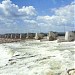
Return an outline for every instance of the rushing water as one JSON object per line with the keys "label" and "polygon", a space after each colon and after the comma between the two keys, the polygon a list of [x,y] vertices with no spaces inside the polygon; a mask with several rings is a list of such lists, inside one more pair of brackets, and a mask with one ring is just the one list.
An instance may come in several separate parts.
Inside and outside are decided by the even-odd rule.
{"label": "rushing water", "polygon": [[34,41],[23,41],[19,42],[11,43],[0,44],[0,75],[48,75],[48,72],[53,72],[54,74],[55,75],[60,75],[60,73],[68,69],[70,69],[75,67],[74,62],[75,64],[75,57],[74,59],[75,55],[74,53],[75,51],[75,42],[66,42],[58,43],[55,41],[44,41],[40,42],[38,39],[38,41],[32,40]]}

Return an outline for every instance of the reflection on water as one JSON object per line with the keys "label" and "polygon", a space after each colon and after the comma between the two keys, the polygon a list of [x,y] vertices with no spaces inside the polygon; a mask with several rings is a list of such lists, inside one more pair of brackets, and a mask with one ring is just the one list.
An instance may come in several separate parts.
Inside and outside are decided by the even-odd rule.
{"label": "reflection on water", "polygon": [[46,73],[51,72],[55,74],[53,75],[59,75],[61,72],[71,68],[75,67],[74,64],[75,60],[74,56],[75,58],[74,50],[75,52],[75,42],[66,42],[58,43],[55,41],[41,41],[43,42],[37,41],[26,41],[22,42],[12,43],[1,44],[0,47],[0,75],[50,75]]}

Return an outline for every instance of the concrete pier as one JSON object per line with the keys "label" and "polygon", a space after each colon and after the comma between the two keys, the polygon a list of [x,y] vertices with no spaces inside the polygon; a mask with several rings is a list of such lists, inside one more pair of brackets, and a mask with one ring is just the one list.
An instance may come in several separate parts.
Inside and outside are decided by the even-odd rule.
{"label": "concrete pier", "polygon": [[8,34],[4,34],[4,38],[8,38]]}
{"label": "concrete pier", "polygon": [[26,39],[33,39],[35,35],[35,33],[27,33]]}
{"label": "concrete pier", "polygon": [[5,37],[4,34],[0,34],[0,38],[4,38]]}
{"label": "concrete pier", "polygon": [[51,41],[58,39],[57,38],[57,33],[55,33],[51,31],[50,31],[47,37],[48,40]]}
{"label": "concrete pier", "polygon": [[26,34],[22,33],[20,35],[20,39],[26,39]]}
{"label": "concrete pier", "polygon": [[8,35],[4,34],[4,38],[7,38],[7,36]]}
{"label": "concrete pier", "polygon": [[12,33],[10,36],[12,40]]}
{"label": "concrete pier", "polygon": [[8,38],[12,39],[12,34],[4,34],[4,38]]}
{"label": "concrete pier", "polygon": [[11,39],[15,39],[15,34],[12,34]]}
{"label": "concrete pier", "polygon": [[22,39],[22,34],[19,34],[19,38]]}
{"label": "concrete pier", "polygon": [[11,40],[11,34],[7,34],[7,38],[10,38]]}
{"label": "concrete pier", "polygon": [[66,32],[65,35],[65,40],[68,41],[74,41],[75,39],[75,33],[72,31],[68,31],[70,32]]}
{"label": "concrete pier", "polygon": [[35,35],[35,39],[38,40],[43,39],[44,35],[39,33],[36,33]]}
{"label": "concrete pier", "polygon": [[73,41],[75,40],[75,31],[70,31],[65,33],[57,32],[59,33],[56,32],[51,32],[53,31],[49,32],[48,36],[47,33],[35,33],[37,34],[33,33],[10,33],[4,34],[0,34],[0,38],[14,40],[18,40],[16,39],[20,40],[23,39],[21,40],[26,39],[33,39],[40,40],[44,41],[42,40],[52,41],[57,39],[58,42],[62,42]]}
{"label": "concrete pier", "polygon": [[0,38],[13,39],[25,39],[26,37],[26,33],[19,33],[21,34],[15,33],[9,33],[11,34],[6,34],[0,35]]}

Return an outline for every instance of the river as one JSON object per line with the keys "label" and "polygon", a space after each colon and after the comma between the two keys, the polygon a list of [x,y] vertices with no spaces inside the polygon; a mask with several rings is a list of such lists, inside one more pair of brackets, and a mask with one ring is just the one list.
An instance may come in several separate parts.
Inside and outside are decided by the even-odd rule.
{"label": "river", "polygon": [[54,74],[52,75],[60,75],[60,73],[69,69],[74,68],[75,68],[75,53],[74,55],[75,49],[75,41],[73,42],[65,42],[57,43],[57,41],[41,41],[41,42],[38,40],[31,40],[33,41],[29,40],[31,41],[25,41],[10,43],[6,43],[0,44],[0,75],[49,75],[48,73],[50,72]]}

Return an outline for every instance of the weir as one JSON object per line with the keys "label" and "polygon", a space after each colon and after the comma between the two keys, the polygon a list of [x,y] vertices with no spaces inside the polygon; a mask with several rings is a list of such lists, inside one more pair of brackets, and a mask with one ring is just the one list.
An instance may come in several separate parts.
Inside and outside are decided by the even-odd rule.
{"label": "weir", "polygon": [[65,35],[65,40],[68,41],[74,41],[75,39],[75,33],[72,31],[68,31],[70,32],[66,32]]}
{"label": "weir", "polygon": [[26,34],[22,33],[20,35],[20,39],[26,39]]}
{"label": "weir", "polygon": [[57,33],[55,33],[51,31],[50,31],[47,37],[48,40],[51,41],[56,40],[57,36]]}
{"label": "weir", "polygon": [[57,40],[59,42],[74,41],[75,39],[75,31],[69,31],[64,33],[64,36],[61,32],[60,34],[62,35],[59,35],[59,33],[50,31],[47,36],[47,33],[12,33],[4,34],[0,34],[0,38],[11,39],[32,39],[41,40],[39,39],[43,40],[46,39],[44,40],[50,41]]}
{"label": "weir", "polygon": [[36,33],[35,35],[35,39],[38,40],[43,39],[44,35],[40,33]]}
{"label": "weir", "polygon": [[26,39],[33,39],[35,35],[35,33],[27,33]]}

